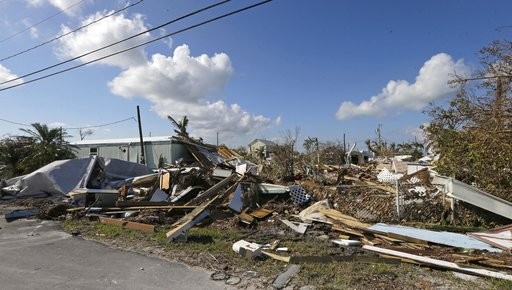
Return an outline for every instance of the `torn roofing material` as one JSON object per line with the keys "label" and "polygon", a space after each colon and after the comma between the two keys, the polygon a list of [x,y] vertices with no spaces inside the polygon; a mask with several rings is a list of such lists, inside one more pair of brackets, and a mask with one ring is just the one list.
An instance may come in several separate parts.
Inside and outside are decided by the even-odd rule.
{"label": "torn roofing material", "polygon": [[506,225],[508,226],[501,227],[484,232],[480,232],[468,233],[470,236],[487,243],[506,251],[512,251],[512,225]]}
{"label": "torn roofing material", "polygon": [[[17,179],[14,184],[2,190],[18,197],[24,197],[53,194],[67,195],[71,191],[76,188],[97,188],[91,185],[100,181],[95,179],[100,171],[103,177],[103,182],[106,180],[117,180],[147,174],[152,172],[150,169],[143,165],[120,160],[109,159],[105,159],[101,157],[92,156],[87,158],[73,159],[55,161],[29,174]],[[96,185],[101,186],[101,184]]]}

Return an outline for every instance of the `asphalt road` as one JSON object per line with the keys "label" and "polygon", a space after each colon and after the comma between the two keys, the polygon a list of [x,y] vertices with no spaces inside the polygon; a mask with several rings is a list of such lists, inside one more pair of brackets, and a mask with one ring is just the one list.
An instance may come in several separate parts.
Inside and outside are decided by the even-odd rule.
{"label": "asphalt road", "polygon": [[108,247],[99,243],[72,236],[63,232],[55,222],[30,219],[19,219],[7,224],[4,215],[6,211],[2,209],[0,214],[0,289],[161,289],[207,289],[211,290],[220,289],[232,289],[222,282],[210,280],[210,273],[198,268],[191,268],[185,265]]}

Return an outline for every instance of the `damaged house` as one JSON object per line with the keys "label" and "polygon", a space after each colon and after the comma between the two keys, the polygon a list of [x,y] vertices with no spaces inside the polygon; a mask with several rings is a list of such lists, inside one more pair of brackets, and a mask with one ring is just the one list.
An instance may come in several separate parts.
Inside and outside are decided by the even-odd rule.
{"label": "damaged house", "polygon": [[264,158],[262,159],[270,158],[272,157],[272,153],[273,153],[277,145],[277,144],[271,141],[263,139],[254,139],[253,141],[248,144],[248,153],[254,156],[260,156]]}

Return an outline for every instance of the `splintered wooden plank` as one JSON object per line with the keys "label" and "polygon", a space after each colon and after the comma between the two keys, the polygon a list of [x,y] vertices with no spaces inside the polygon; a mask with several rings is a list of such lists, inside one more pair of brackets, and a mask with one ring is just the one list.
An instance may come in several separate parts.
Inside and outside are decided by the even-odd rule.
{"label": "splintered wooden plank", "polygon": [[175,227],[166,233],[166,241],[169,242],[173,241],[174,239],[183,234],[189,229],[199,222],[204,218],[209,215],[208,207],[214,202],[215,202],[218,196],[209,201],[202,205],[197,207],[191,212],[183,217],[171,226]]}
{"label": "splintered wooden plank", "polygon": [[382,240],[378,239],[373,239],[363,238],[362,237],[361,242],[366,245],[371,245],[373,246],[382,244]]}
{"label": "splintered wooden plank", "polygon": [[321,263],[344,262],[349,262],[370,263],[376,263],[395,264],[399,264],[400,260],[396,258],[387,258],[371,256],[353,255],[347,256],[294,256],[290,257],[290,263]]}
{"label": "splintered wooden plank", "polygon": [[282,261],[288,263],[290,262],[290,257],[285,256],[281,256],[270,252],[264,251],[262,251],[262,255],[263,254],[267,256],[276,260]]}
{"label": "splintered wooden plank", "polygon": [[402,252],[398,251],[381,248],[372,246],[364,245],[362,248],[366,250],[373,251],[379,253],[408,259],[419,262],[423,264],[429,265],[442,268],[460,272],[464,273],[503,279],[507,280],[512,281],[512,275],[504,273],[492,271],[491,270],[475,268],[463,267],[455,263],[431,258]]}
{"label": "splintered wooden plank", "polygon": [[250,225],[251,224],[254,222],[254,217],[253,217],[245,212],[247,212],[247,208],[246,208],[238,215],[242,222],[243,222]]}
{"label": "splintered wooden plank", "polygon": [[398,239],[386,236],[387,235],[381,234],[374,234],[375,237],[380,238],[386,241],[393,243],[401,243],[405,241]]}
{"label": "splintered wooden plank", "polygon": [[329,218],[342,223],[352,228],[365,229],[369,228],[371,225],[361,222],[355,218],[344,214],[336,210],[332,209],[321,209],[320,212]]}
{"label": "splintered wooden plank", "polygon": [[161,190],[166,191],[170,189],[171,174],[168,172],[166,172],[161,175],[160,176],[160,183],[159,185]]}
{"label": "splintered wooden plank", "polygon": [[334,226],[333,225],[332,230],[341,232],[349,235],[361,237],[365,237],[364,234],[358,231],[344,228],[336,226]]}
{"label": "splintered wooden plank", "polygon": [[[156,205],[152,206],[148,205],[149,206],[137,206],[115,207],[107,207],[101,208],[103,212],[104,211],[120,211],[125,210],[123,211],[136,210],[174,210],[189,211],[194,209],[198,206],[187,206],[165,205]],[[81,208],[82,210],[85,208]]]}
{"label": "splintered wooden plank", "polygon": [[136,222],[126,221],[118,219],[107,218],[105,217],[100,217],[100,223],[104,224],[120,226],[120,227],[143,232],[148,233],[152,233],[156,230],[154,225],[145,224]]}
{"label": "splintered wooden plank", "polygon": [[258,208],[260,209],[256,209],[248,213],[250,215],[256,218],[263,219],[270,215],[273,211],[274,210],[270,210],[263,208]]}
{"label": "splintered wooden plank", "polygon": [[238,174],[234,173],[233,174],[214,185],[205,191],[199,196],[198,196],[187,203],[185,204],[188,205],[200,203],[201,203],[210,198],[211,198],[220,192],[222,188],[231,182],[237,175]]}

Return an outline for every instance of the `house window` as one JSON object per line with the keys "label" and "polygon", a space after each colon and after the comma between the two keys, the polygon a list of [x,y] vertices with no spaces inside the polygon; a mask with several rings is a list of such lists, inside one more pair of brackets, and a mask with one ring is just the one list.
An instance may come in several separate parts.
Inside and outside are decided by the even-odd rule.
{"label": "house window", "polygon": [[98,154],[98,148],[96,147],[93,147],[89,148],[89,155],[92,156],[97,156]]}

